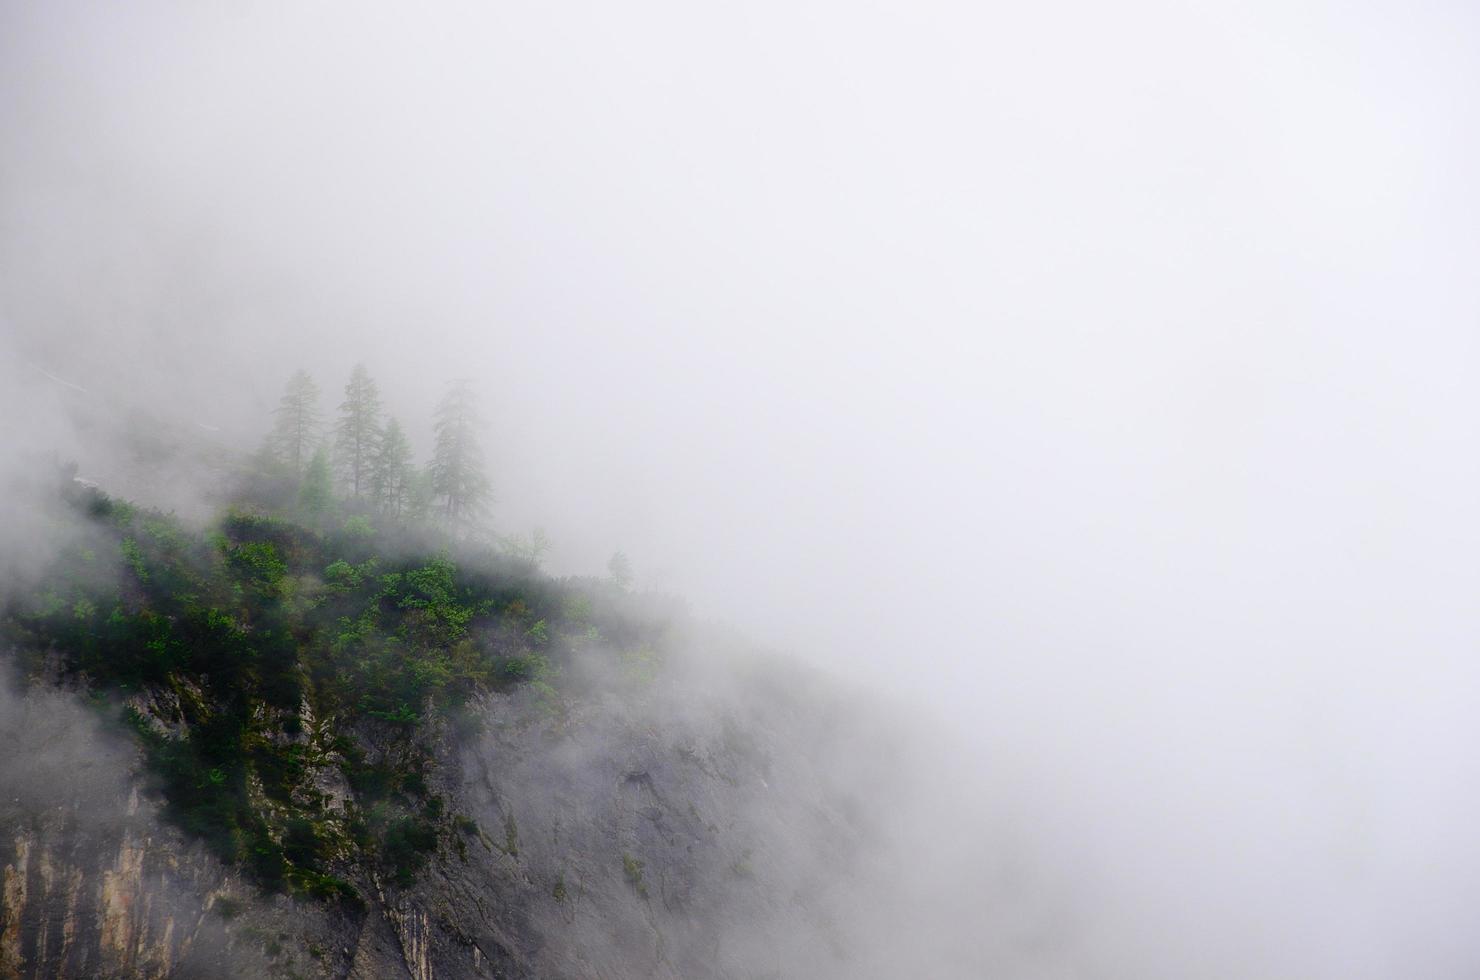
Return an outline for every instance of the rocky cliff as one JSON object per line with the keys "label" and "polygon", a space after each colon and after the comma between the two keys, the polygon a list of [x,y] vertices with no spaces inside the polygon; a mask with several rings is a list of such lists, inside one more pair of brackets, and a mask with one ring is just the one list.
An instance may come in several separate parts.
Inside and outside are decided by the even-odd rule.
{"label": "rocky cliff", "polygon": [[848,956],[868,944],[843,924],[869,875],[869,821],[829,766],[830,740],[841,735],[822,702],[808,703],[760,679],[731,676],[668,678],[637,698],[610,695],[570,700],[556,710],[531,692],[490,696],[479,706],[485,730],[473,740],[440,740],[434,788],[460,816],[458,834],[440,845],[409,887],[373,874],[361,908],[265,893],[162,818],[134,747],[77,696],[38,687],[4,698],[0,721],[10,753],[0,770],[5,795],[0,843],[0,977],[474,977],[609,978],[802,977],[863,975]]}

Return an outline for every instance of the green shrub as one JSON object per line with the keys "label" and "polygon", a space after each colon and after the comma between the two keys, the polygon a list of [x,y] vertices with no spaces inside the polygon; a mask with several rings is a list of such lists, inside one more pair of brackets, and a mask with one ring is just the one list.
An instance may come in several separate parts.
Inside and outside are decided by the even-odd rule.
{"label": "green shrub", "polygon": [[646,898],[648,893],[644,879],[644,862],[625,852],[622,856],[622,861],[624,876],[627,881],[637,892],[641,896]]}
{"label": "green shrub", "polygon": [[436,828],[432,824],[410,817],[404,817],[391,824],[384,836],[382,851],[385,861],[391,870],[395,881],[402,885],[410,885],[425,865],[427,854],[435,850],[437,842]]}
{"label": "green shrub", "polygon": [[270,588],[279,586],[287,573],[287,566],[278,553],[276,545],[267,541],[251,541],[236,546],[228,552],[228,561],[240,574],[257,585]]}
{"label": "green shrub", "polygon": [[306,869],[316,868],[323,858],[323,845],[311,820],[301,816],[291,818],[286,822],[282,844],[283,855],[296,866]]}
{"label": "green shrub", "polygon": [[400,779],[394,767],[382,764],[368,764],[347,760],[340,768],[352,790],[361,797],[371,801],[386,798],[400,787]]}
{"label": "green shrub", "polygon": [[549,667],[548,661],[543,656],[536,654],[497,658],[494,662],[492,674],[500,685],[507,686],[532,681],[545,675]]}
{"label": "green shrub", "polygon": [[517,857],[519,852],[518,830],[516,821],[512,813],[507,813],[505,817],[505,852],[512,857]]}
{"label": "green shrub", "polygon": [[341,526],[341,532],[345,537],[353,539],[364,539],[374,537],[377,532],[375,528],[370,522],[368,518],[362,515],[355,515],[346,519]]}

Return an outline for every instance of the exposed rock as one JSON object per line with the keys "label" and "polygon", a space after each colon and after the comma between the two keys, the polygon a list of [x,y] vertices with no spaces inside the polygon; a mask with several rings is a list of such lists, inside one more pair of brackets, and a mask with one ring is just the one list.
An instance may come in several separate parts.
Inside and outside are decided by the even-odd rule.
{"label": "exposed rock", "polygon": [[838,885],[856,873],[866,833],[833,795],[823,754],[797,752],[796,745],[824,746],[825,718],[794,710],[783,700],[679,697],[675,690],[570,700],[557,715],[530,695],[493,697],[485,704],[486,734],[470,743],[443,745],[435,788],[464,822],[411,888],[376,880],[363,911],[257,893],[232,870],[162,820],[133,772],[133,750],[69,696],[37,690],[4,701],[0,732],[33,753],[29,762],[0,768],[6,832],[0,839],[0,979],[53,977],[213,977],[246,976],[389,978],[705,978],[838,976],[849,941],[830,925]]}

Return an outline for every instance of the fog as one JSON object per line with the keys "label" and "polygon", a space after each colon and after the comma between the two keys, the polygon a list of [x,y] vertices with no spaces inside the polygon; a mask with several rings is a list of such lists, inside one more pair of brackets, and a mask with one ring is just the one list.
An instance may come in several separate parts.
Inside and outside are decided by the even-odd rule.
{"label": "fog", "polygon": [[[1075,929],[1042,940],[1072,977],[1461,977],[1480,971],[1470,914],[1480,896],[1477,614],[1480,268],[1480,14],[1467,4],[1247,4],[655,3],[620,4],[167,4],[0,3],[0,329],[6,457],[55,448],[109,488],[132,480],[107,453],[112,423],[178,427],[206,445],[254,447],[289,372],[307,367],[334,404],[352,363],[364,361],[425,458],[433,407],[449,378],[473,378],[482,399],[498,532],[548,531],[552,571],[595,573],[621,548],[647,587],[672,591],[762,643],[910,705],[931,737],[958,740],[952,777],[979,806],[1028,814],[1021,859],[1075,908]],[[198,488],[166,480],[169,505],[188,512]]]}

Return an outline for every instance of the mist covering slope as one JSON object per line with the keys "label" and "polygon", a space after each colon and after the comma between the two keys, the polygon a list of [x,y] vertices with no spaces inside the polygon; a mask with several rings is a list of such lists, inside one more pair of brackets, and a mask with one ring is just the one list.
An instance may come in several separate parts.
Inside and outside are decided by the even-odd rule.
{"label": "mist covering slope", "polygon": [[0,976],[825,977],[897,976],[927,943],[939,976],[970,975],[1002,950],[928,930],[940,920],[917,890],[931,847],[903,839],[911,802],[922,797],[925,759],[876,704],[691,618],[673,598],[632,593],[613,580],[549,578],[526,559],[377,520],[373,514],[306,503],[298,482],[238,460],[229,506],[199,524],[136,506],[38,463],[27,525],[48,541],[46,560],[11,582],[4,621],[7,667],[16,676],[0,704],[5,737],[18,749],[0,769],[4,833],[0,837]]}

